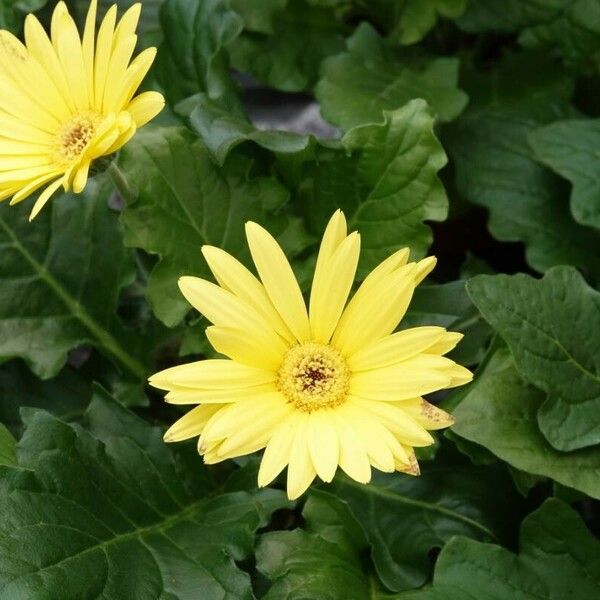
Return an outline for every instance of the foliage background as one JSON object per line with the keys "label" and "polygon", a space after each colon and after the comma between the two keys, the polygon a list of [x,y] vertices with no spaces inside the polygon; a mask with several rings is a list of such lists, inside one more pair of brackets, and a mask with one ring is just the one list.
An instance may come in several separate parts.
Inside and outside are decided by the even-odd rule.
{"label": "foliage background", "polygon": [[[125,148],[117,160],[124,177],[117,195],[106,174],[99,174],[79,198],[64,193],[30,225],[27,205],[0,206],[0,570],[0,598],[268,599],[315,600],[514,598],[600,598],[600,546],[593,534],[599,529],[600,467],[600,183],[600,0],[150,0],[144,3],[140,46],[159,45],[159,58],[145,87],[164,90],[169,106]],[[161,432],[179,413],[144,386],[147,375],[162,367],[209,355],[200,315],[190,313],[174,282],[182,274],[209,275],[198,248],[205,243],[221,246],[247,262],[242,223],[251,218],[267,226],[285,247],[304,286],[308,285],[318,237],[336,207],[342,207],[364,239],[360,276],[394,249],[409,245],[414,257],[436,253],[440,267],[419,291],[403,325],[438,324],[466,333],[453,358],[477,370],[474,383],[438,400],[457,420],[422,457],[422,476],[381,475],[367,488],[340,477],[292,505],[278,489],[256,490],[256,458],[204,468],[193,443],[164,446]],[[53,5],[42,0],[0,0],[0,25],[20,34],[25,12],[34,11],[47,23]],[[280,121],[314,100],[334,130],[309,118],[297,132],[264,130],[252,123]],[[80,21],[88,3],[76,0],[69,5]]]}

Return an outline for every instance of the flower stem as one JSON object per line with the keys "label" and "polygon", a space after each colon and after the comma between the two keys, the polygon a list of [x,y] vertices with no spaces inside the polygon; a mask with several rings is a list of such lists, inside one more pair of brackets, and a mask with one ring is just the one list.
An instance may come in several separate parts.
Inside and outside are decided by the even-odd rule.
{"label": "flower stem", "polygon": [[125,202],[128,203],[134,199],[136,195],[135,191],[129,184],[125,175],[118,166],[114,159],[109,165],[106,170],[113,182],[117,190]]}

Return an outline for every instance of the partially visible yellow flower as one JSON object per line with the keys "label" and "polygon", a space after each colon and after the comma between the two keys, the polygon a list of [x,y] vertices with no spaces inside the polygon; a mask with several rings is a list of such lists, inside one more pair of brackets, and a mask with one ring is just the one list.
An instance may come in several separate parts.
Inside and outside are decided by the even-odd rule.
{"label": "partially visible yellow flower", "polygon": [[261,281],[227,252],[207,245],[201,250],[219,285],[194,277],[182,277],[179,282],[182,293],[192,305],[214,324],[205,331],[214,349],[229,358],[206,360],[167,369],[150,378],[151,385],[167,391],[166,401],[177,404],[199,404],[165,432],[165,441],[177,441],[200,435],[198,449],[208,464],[265,449],[257,479],[260,486],[268,485],[287,465],[287,493],[291,500],[301,495],[317,475],[325,482],[331,481],[338,467],[356,481],[367,484],[371,477],[371,465],[384,472],[400,471],[418,476],[419,469],[413,448],[431,445],[434,439],[427,431],[450,426],[452,417],[420,396],[467,383],[473,374],[444,356],[463,336],[436,326],[418,327],[393,333],[411,301],[414,289],[436,265],[434,257],[408,263],[408,249],[398,251],[370,272],[348,303],[360,252],[360,235],[355,232],[348,235],[344,213],[336,211],[325,230],[317,260],[308,309],[288,261],[272,235],[255,223],[246,223],[247,240]]}
{"label": "partially visible yellow flower", "polygon": [[158,114],[164,105],[163,96],[155,91],[134,95],[156,56],[156,48],[146,49],[131,61],[138,40],[135,32],[142,4],[134,4],[117,23],[117,8],[114,4],[108,11],[95,35],[97,0],[91,0],[82,40],[64,2],[59,2],[53,12],[50,39],[35,16],[29,14],[25,21],[25,45],[8,31],[0,30],[0,201],[12,197],[11,204],[18,203],[40,188],[45,187],[34,206],[30,218],[34,218],[55,191],[61,186],[67,191],[81,192],[86,185],[89,169],[93,160],[116,151],[134,135],[136,130]]}

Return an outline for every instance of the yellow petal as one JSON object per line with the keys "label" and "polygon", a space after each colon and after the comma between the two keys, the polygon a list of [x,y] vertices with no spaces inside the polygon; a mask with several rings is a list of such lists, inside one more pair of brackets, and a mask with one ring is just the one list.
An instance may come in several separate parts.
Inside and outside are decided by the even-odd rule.
{"label": "yellow petal", "polygon": [[215,326],[206,328],[206,336],[215,350],[220,353],[239,363],[263,369],[276,371],[280,366],[287,348],[283,340],[277,339],[274,345],[275,337],[268,335],[258,335],[254,332],[249,332],[245,329],[238,329]]}
{"label": "yellow petal", "polygon": [[162,371],[150,377],[148,382],[155,387],[168,390],[175,386],[195,388],[210,390],[227,389],[231,390],[261,385],[273,382],[276,375],[271,371],[256,368],[241,364],[231,360],[221,359],[209,359],[176,366]]}
{"label": "yellow petal", "polygon": [[420,470],[419,466],[414,450],[408,446],[404,446],[408,456],[408,464],[403,463],[401,460],[396,463],[396,469],[401,472],[414,476],[420,476]]}
{"label": "yellow petal", "polygon": [[290,416],[294,409],[288,404],[278,399],[278,401],[259,406],[249,421],[247,417],[244,424],[239,423],[237,430],[222,443],[217,452],[221,456],[226,454],[230,456],[241,456],[256,451],[265,447],[272,435],[276,427]]}
{"label": "yellow petal", "polygon": [[[376,400],[389,401],[401,400],[419,396],[446,388],[452,382],[451,375],[444,370],[447,366],[439,361],[448,359],[432,355],[419,355],[392,366],[359,372],[352,375],[350,386],[350,393],[357,396]],[[425,359],[435,359],[430,361]]]}
{"label": "yellow petal", "polygon": [[307,341],[310,337],[310,326],[306,308],[301,291],[294,274],[282,250],[276,241],[264,228],[253,222],[247,222],[246,227],[246,233],[252,257],[267,293],[273,304],[288,327],[298,341]]}
{"label": "yellow petal", "polygon": [[271,326],[253,307],[230,292],[214,284],[199,278],[186,276],[179,279],[179,286],[182,293],[189,303],[215,325],[240,329],[245,329],[251,333],[276,336]]}
{"label": "yellow petal", "polygon": [[77,28],[64,3],[59,1],[54,11],[52,19],[52,42],[76,107],[80,111],[84,111],[90,108],[91,104],[88,95],[87,76],[84,63],[81,42]]}
{"label": "yellow petal", "polygon": [[325,482],[329,482],[333,479],[338,465],[339,451],[339,445],[337,431],[334,420],[328,410],[318,410],[310,413],[308,424],[308,442],[309,450],[312,462],[318,476]]}
{"label": "yellow petal", "polygon": [[276,386],[272,383],[243,388],[227,389],[198,389],[175,386],[171,387],[165,397],[165,401],[171,404],[177,404],[181,405],[192,404],[224,404],[251,399],[257,395],[276,391]]}
{"label": "yellow petal", "polygon": [[394,456],[388,443],[388,436],[398,445],[392,434],[376,420],[371,417],[367,412],[351,402],[346,402],[340,409],[340,414],[342,414],[351,425],[353,430],[360,439],[367,453],[370,463],[378,469],[385,472],[393,472],[395,468]]}
{"label": "yellow petal", "polygon": [[88,89],[88,95],[90,102],[94,102],[94,59],[95,37],[96,24],[97,4],[97,0],[91,0],[86,17],[83,37],[82,40],[82,51]]}
{"label": "yellow petal", "polygon": [[72,112],[76,112],[76,107],[73,96],[68,84],[60,62],[53,46],[42,26],[34,15],[30,14],[25,19],[24,31],[26,44],[28,51],[32,57],[49,76],[56,87],[63,100]]}
{"label": "yellow petal", "polygon": [[289,417],[282,422],[274,429],[273,434],[268,442],[263,456],[261,462],[258,474],[258,483],[259,487],[264,487],[273,481],[282,471],[289,462],[291,453],[292,445],[295,435],[296,421],[295,417],[296,413],[292,413]]}
{"label": "yellow petal", "polygon": [[437,430],[451,426],[454,422],[453,417],[443,410],[428,402],[422,398],[415,398],[408,400],[402,401],[395,404],[414,419],[418,423],[428,430]]}
{"label": "yellow petal", "polygon": [[53,179],[59,176],[60,172],[58,171],[52,171],[33,180],[23,187],[21,187],[17,193],[15,193],[10,203],[11,205],[19,203],[35,191]]}
{"label": "yellow petal", "polygon": [[443,336],[437,341],[425,350],[426,353],[431,354],[444,355],[454,349],[464,336],[462,333],[454,332],[445,332]]}
{"label": "yellow petal", "polygon": [[116,5],[112,5],[107,12],[99,28],[96,45],[94,72],[94,106],[101,107],[103,102],[110,59],[112,50],[114,29],[116,21],[117,9]]}
{"label": "yellow petal", "polygon": [[273,391],[265,393],[258,394],[250,399],[233,403],[219,411],[209,422],[203,432],[203,440],[208,444],[240,434],[244,436],[256,434],[260,431],[265,419],[269,422],[272,415],[277,415],[278,419],[293,409],[278,391]]}
{"label": "yellow petal", "polygon": [[305,492],[315,478],[316,474],[310,455],[308,445],[308,414],[302,414],[297,419],[297,424],[289,461],[287,479],[287,495],[290,500],[295,500]]}
{"label": "yellow petal", "polygon": [[430,326],[428,327],[417,327],[398,332],[380,339],[371,344],[359,349],[353,354],[348,357],[348,365],[352,371],[359,371],[385,367],[405,360],[428,349],[444,337],[445,329],[441,327]]}
{"label": "yellow petal", "polygon": [[[31,56],[24,45],[13,35],[8,31],[0,30],[0,69],[13,80],[14,86],[18,86],[38,107],[51,113],[59,122],[67,119],[70,115],[69,108],[48,75],[35,59]],[[40,89],[44,90],[42,95],[35,92]],[[11,93],[11,89],[6,92]]]}
{"label": "yellow petal", "polygon": [[472,381],[473,377],[472,372],[465,368],[460,365],[454,363],[446,369],[444,369],[443,373],[448,376],[449,376],[451,380],[448,386],[450,388],[457,387],[463,385]]}
{"label": "yellow petal", "polygon": [[119,109],[124,108],[129,104],[153,63],[157,52],[157,48],[151,47],[141,52],[131,63],[127,68],[121,80],[114,82],[116,95],[114,97],[113,103]]}
{"label": "yellow petal", "polygon": [[129,104],[126,109],[131,115],[138,128],[141,127],[155,117],[163,108],[165,104],[164,97],[160,93],[153,91],[148,91],[140,94],[133,99]]}
{"label": "yellow petal", "polygon": [[48,185],[44,191],[40,195],[34,205],[29,217],[29,221],[31,221],[36,217],[52,195],[56,192],[63,182],[62,178]]}
{"label": "yellow petal", "polygon": [[218,248],[211,246],[202,246],[202,252],[215,278],[221,287],[231,292],[254,308],[271,326],[276,332],[288,341],[295,341],[295,338],[271,302],[263,285],[244,265],[228,253]]}
{"label": "yellow petal", "polygon": [[378,283],[381,279],[406,265],[409,257],[409,248],[402,248],[394,253],[378,265],[368,274],[360,288],[359,291],[362,294],[369,292],[372,286]]}
{"label": "yellow petal", "polygon": [[163,438],[165,442],[175,442],[188,439],[200,435],[205,425],[216,412],[222,409],[222,405],[203,405],[194,408],[172,425],[166,432]]}
{"label": "yellow petal", "polygon": [[383,277],[376,283],[370,286],[368,293],[359,293],[360,289],[349,303],[341,317],[337,328],[332,339],[332,344],[346,356],[350,356],[360,348],[390,334],[395,328],[406,312],[414,291],[414,264],[409,264]]}
{"label": "yellow petal", "polygon": [[415,273],[415,286],[419,285],[435,267],[437,263],[437,257],[430,256],[418,262]]}
{"label": "yellow petal", "polygon": [[116,112],[121,110],[126,103],[121,99],[119,99],[119,93],[123,84],[127,68],[132,57],[137,43],[137,36],[133,34],[125,38],[117,45],[113,47],[109,63],[105,90],[102,107],[103,112]]}
{"label": "yellow petal", "polygon": [[331,260],[335,252],[347,236],[347,228],[345,216],[341,210],[337,210],[330,219],[323,235],[318,254],[311,289],[309,309],[311,325],[314,334],[313,320],[314,306],[317,294],[322,294],[322,285],[328,281],[331,268]]}
{"label": "yellow petal", "polygon": [[350,477],[360,483],[368,483],[371,478],[371,469],[369,459],[365,448],[361,440],[343,416],[338,411],[334,411],[339,442],[340,446],[339,451],[339,465],[344,472]]}
{"label": "yellow petal", "polygon": [[398,407],[398,403],[392,403],[372,401],[353,398],[352,402],[362,407],[374,417],[380,420],[381,424],[391,432],[402,444],[419,447],[423,447],[431,445],[434,441],[431,435],[418,423],[404,411]]}
{"label": "yellow petal", "polygon": [[354,232],[343,241],[335,251],[319,274],[319,278],[315,277],[311,294],[310,315],[310,321],[313,339],[318,342],[328,343],[337,325],[345,305],[354,280],[360,252],[360,237],[358,233]]}

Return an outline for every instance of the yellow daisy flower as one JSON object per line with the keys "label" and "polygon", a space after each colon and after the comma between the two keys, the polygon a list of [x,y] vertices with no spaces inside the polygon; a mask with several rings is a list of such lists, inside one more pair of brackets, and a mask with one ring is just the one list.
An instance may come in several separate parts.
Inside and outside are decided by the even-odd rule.
{"label": "yellow daisy flower", "polygon": [[88,11],[82,40],[64,2],[59,2],[53,12],[50,39],[36,17],[30,14],[25,21],[25,45],[8,31],[0,30],[0,201],[12,197],[11,204],[18,203],[40,188],[46,186],[33,207],[30,220],[36,216],[54,192],[62,185],[65,191],[81,192],[86,185],[89,169],[93,160],[116,151],[134,135],[136,130],[158,114],[164,105],[163,96],[155,91],[133,96],[149,69],[156,54],[156,48],[146,49],[131,61],[137,41],[135,32],[142,4],[133,5],[117,23],[117,8],[114,4],[108,11],[95,35],[97,0],[92,0]]}
{"label": "yellow daisy flower", "polygon": [[217,248],[205,245],[201,250],[219,285],[194,277],[182,277],[178,283],[185,298],[214,325],[205,330],[214,349],[229,358],[200,361],[167,369],[150,378],[151,385],[167,391],[166,401],[176,404],[199,404],[165,432],[165,441],[173,442],[200,435],[198,449],[208,464],[265,449],[258,476],[258,484],[265,487],[287,466],[287,492],[292,500],[301,495],[316,477],[330,483],[338,466],[352,479],[365,484],[371,479],[371,466],[388,473],[396,470],[415,475],[419,472],[413,448],[434,443],[428,431],[452,425],[452,416],[424,400],[421,395],[467,383],[473,374],[444,356],[463,336],[436,326],[411,328],[394,333],[411,300],[415,288],[436,265],[434,257],[408,263],[408,248],[398,251],[372,270],[348,302],[360,253],[360,236],[356,232],[348,234],[344,214],[338,210],[329,221],[321,243],[312,285],[308,310],[290,265],[275,239],[256,222],[245,225],[248,243],[260,280],[232,256]]}

